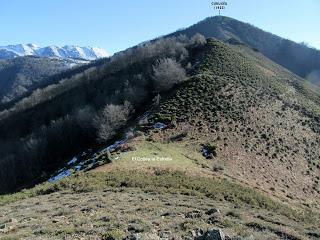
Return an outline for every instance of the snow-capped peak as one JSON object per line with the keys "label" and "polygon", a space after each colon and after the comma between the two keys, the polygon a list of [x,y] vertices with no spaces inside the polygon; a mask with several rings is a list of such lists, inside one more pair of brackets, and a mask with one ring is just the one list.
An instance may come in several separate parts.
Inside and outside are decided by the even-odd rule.
{"label": "snow-capped peak", "polygon": [[30,43],[26,45],[30,47],[30,48],[37,49],[39,48],[36,44]]}
{"label": "snow-capped peak", "polygon": [[59,47],[55,46],[39,47],[35,44],[28,43],[30,44],[25,44],[11,45],[0,47],[0,59],[5,59],[12,58],[20,56],[27,56],[29,55],[41,57],[54,57],[66,59],[77,59],[94,60],[96,59],[111,56],[103,49],[95,47],[89,47],[69,46]]}
{"label": "snow-capped peak", "polygon": [[110,54],[105,50],[101,48],[93,47],[91,49],[95,54],[98,58],[101,58],[108,55],[110,56]]}
{"label": "snow-capped peak", "polygon": [[30,44],[19,44],[17,45],[9,45],[4,47],[0,47],[0,50],[5,50],[9,52],[12,52],[14,55],[19,56],[34,55],[34,52],[36,48],[37,47]]}
{"label": "snow-capped peak", "polygon": [[110,56],[111,55],[104,50],[105,49],[94,47],[86,47],[72,46],[68,45],[61,48],[65,51],[69,58],[81,58],[85,59],[92,60],[96,59]]}

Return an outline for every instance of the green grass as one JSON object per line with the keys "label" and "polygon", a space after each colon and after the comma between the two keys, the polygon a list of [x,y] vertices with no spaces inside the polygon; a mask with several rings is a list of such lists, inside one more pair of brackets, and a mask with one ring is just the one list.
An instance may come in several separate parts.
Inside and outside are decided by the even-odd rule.
{"label": "green grass", "polygon": [[[249,51],[241,48],[244,51],[235,50],[218,41],[210,40],[205,47],[204,54],[195,72],[185,84],[176,90],[174,95],[164,100],[154,114],[155,120],[170,121],[167,119],[174,119],[178,122],[187,123],[193,126],[200,133],[205,133],[207,128],[211,136],[222,138],[224,144],[230,144],[229,139],[223,139],[233,133],[238,138],[242,148],[248,153],[263,156],[271,160],[275,159],[287,162],[291,161],[293,156],[306,160],[310,175],[315,179],[317,170],[320,166],[320,151],[314,147],[319,145],[320,121],[320,99],[318,95],[301,87],[302,79],[288,72],[261,56],[248,55]],[[266,130],[274,134],[268,134],[268,138],[263,138]],[[281,137],[281,132],[291,132]],[[318,191],[316,182],[313,190]],[[300,136],[305,135],[305,142]],[[301,149],[299,155],[295,150]],[[276,119],[271,122],[267,119]],[[221,118],[226,119],[224,123]],[[215,143],[215,139],[211,140]]]}
{"label": "green grass", "polygon": [[[173,169],[178,170],[185,170],[186,168],[190,168],[197,167],[195,163],[196,158],[198,163],[206,161],[202,156],[200,151],[195,151],[194,149],[190,149],[182,144],[174,143],[167,143],[153,142],[143,141],[138,143],[134,146],[135,150],[120,155],[118,160],[113,161],[117,166],[121,168],[128,169],[136,167],[161,167]],[[146,158],[151,161],[140,161],[135,158]]]}
{"label": "green grass", "polygon": [[274,211],[297,221],[312,222],[316,216],[313,216],[307,212],[296,211],[281,203],[274,200],[255,190],[225,180],[202,177],[190,176],[178,171],[160,171],[155,174],[148,174],[144,172],[130,171],[113,171],[115,172],[88,174],[80,174],[76,176],[64,179],[58,182],[51,184],[47,183],[39,185],[31,189],[27,190],[11,195],[5,195],[0,197],[0,205],[4,205],[13,202],[27,198],[48,194],[60,191],[69,191],[77,193],[82,192],[87,192],[107,189],[108,187],[117,188],[125,187],[126,188],[140,188],[149,191],[177,193],[189,195],[194,195],[205,196],[219,201],[232,203],[238,206]]}
{"label": "green grass", "polygon": [[118,230],[111,230],[107,231],[107,232],[103,234],[101,239],[104,240],[115,240],[122,239],[126,236],[125,235],[122,231]]}

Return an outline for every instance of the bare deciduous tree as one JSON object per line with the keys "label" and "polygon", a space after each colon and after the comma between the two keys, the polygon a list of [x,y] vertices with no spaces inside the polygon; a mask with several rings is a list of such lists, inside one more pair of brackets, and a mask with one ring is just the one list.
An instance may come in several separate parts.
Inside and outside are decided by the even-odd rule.
{"label": "bare deciduous tree", "polygon": [[207,43],[205,42],[207,42],[205,37],[199,33],[195,34],[191,39],[191,42],[197,45],[203,45]]}
{"label": "bare deciduous tree", "polygon": [[152,101],[154,106],[158,106],[160,104],[161,96],[160,94],[157,94],[153,99]]}
{"label": "bare deciduous tree", "polygon": [[155,90],[159,92],[168,90],[174,86],[176,84],[182,81],[186,78],[186,72],[184,68],[178,63],[173,59],[169,58],[165,58],[160,60],[159,60],[157,64],[153,67],[154,74],[153,77],[155,86]]}
{"label": "bare deciduous tree", "polygon": [[100,115],[96,117],[94,121],[96,127],[98,131],[98,141],[103,142],[108,140],[114,135],[116,130],[117,130],[124,125],[129,116],[132,111],[132,107],[130,102],[126,101],[123,105],[119,105],[109,104],[105,106]]}

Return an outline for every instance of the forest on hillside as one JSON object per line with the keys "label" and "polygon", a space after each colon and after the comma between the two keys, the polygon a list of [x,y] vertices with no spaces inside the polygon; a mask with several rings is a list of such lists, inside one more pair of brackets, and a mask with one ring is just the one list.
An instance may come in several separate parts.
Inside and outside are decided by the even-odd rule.
{"label": "forest on hillside", "polygon": [[17,102],[11,107],[0,112],[0,192],[6,192],[45,179],[53,171],[70,157],[85,147],[94,146],[104,143],[116,136],[131,118],[142,112],[154,103],[153,99],[159,96],[186,79],[188,72],[192,71],[196,64],[192,55],[193,49],[201,47],[207,40],[201,35],[197,34],[190,38],[183,36],[168,38],[161,38],[127,50],[114,55],[110,60],[95,63],[82,71],[74,71],[49,86],[35,90],[32,94]]}

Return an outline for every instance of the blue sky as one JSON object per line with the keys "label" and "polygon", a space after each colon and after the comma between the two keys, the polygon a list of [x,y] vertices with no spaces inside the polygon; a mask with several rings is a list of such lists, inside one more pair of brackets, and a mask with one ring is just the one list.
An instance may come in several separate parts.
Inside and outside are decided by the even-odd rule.
{"label": "blue sky", "polygon": [[[0,0],[0,32],[0,46],[21,43],[35,43],[40,46],[53,45],[63,46],[69,44],[73,45],[102,47],[112,53],[119,51],[149,39],[172,32],[176,30],[193,24],[205,18],[216,14],[211,5],[212,0],[87,0]],[[314,0],[227,0],[229,5],[223,14],[252,24],[267,31],[298,42],[304,41],[320,50],[320,0]]]}

